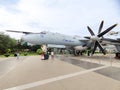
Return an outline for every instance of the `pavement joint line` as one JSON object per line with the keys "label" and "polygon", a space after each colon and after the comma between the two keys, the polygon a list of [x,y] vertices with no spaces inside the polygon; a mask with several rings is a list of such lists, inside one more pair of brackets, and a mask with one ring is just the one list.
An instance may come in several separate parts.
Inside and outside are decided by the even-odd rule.
{"label": "pavement joint line", "polygon": [[96,67],[98,68],[93,68],[91,69],[78,72],[65,75],[55,77],[43,80],[35,82],[22,85],[16,86],[17,87],[13,87],[6,89],[3,90],[22,90],[35,87],[38,86],[39,86],[53,82],[60,80],[66,79],[72,77],[73,77],[84,74],[95,71],[101,69],[106,68],[111,66],[107,65],[106,66]]}

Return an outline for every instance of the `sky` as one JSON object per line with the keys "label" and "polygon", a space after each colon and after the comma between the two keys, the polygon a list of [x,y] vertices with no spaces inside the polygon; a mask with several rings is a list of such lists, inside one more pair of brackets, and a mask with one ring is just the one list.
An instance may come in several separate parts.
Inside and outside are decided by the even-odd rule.
{"label": "sky", "polygon": [[118,0],[0,0],[0,31],[4,32],[14,38],[18,39],[24,34],[20,34],[11,32],[7,32],[4,30],[14,30],[21,31],[36,32],[47,31],[56,32],[69,35],[87,36],[90,35],[87,29],[87,26],[90,26],[97,35],[99,25],[103,19],[105,23],[104,24],[103,30],[116,23],[118,23],[118,26],[113,29],[113,31],[120,31],[120,6],[120,1]]}

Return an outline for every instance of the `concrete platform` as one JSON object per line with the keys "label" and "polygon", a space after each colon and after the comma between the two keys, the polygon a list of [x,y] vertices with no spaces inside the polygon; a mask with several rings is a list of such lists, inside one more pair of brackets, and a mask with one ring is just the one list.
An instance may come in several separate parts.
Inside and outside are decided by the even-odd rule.
{"label": "concrete platform", "polygon": [[[53,60],[40,60],[40,56],[28,56],[24,57],[20,57],[19,61],[13,58],[15,62],[19,62],[8,72],[4,73],[5,74],[1,77],[0,78],[0,90],[120,90],[120,80],[115,78],[110,77],[111,73],[115,73],[113,72],[111,72],[107,69],[110,68],[111,68],[111,64],[108,60],[106,65],[106,61],[102,60],[100,64],[95,58],[91,58],[91,60],[86,57],[82,57],[62,56],[58,56]],[[116,62],[112,62],[112,66],[113,64],[116,68],[110,70],[114,71],[113,70],[118,72],[118,73],[116,73],[115,72],[116,77],[119,77],[119,68],[118,65],[119,65],[119,61],[114,61]],[[108,75],[105,75],[106,71]],[[106,57],[105,60],[107,59]]]}

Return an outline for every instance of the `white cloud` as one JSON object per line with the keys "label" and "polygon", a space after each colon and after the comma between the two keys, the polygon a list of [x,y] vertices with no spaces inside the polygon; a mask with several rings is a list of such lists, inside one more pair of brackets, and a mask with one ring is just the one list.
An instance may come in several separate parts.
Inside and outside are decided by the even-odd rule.
{"label": "white cloud", "polygon": [[[103,28],[106,28],[112,24],[119,22],[119,12],[117,4],[117,2],[112,0],[20,0],[19,2],[14,4],[10,6],[12,8],[10,9],[6,8],[6,6],[2,5],[0,8],[0,28],[1,30],[10,29],[25,31],[40,32],[41,30],[45,30],[63,33],[73,35],[75,34],[80,35],[89,35],[89,33],[87,30],[86,26],[89,25],[94,29],[97,31],[101,20],[105,20],[105,27]],[[117,30],[119,29],[119,25],[118,27],[113,30]],[[15,36],[17,34],[15,34],[14,37],[16,37],[19,35]]]}

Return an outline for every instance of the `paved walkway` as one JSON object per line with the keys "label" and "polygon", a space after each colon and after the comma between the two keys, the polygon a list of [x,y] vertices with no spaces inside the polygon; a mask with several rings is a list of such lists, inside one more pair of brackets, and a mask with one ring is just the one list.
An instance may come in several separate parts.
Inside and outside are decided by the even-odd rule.
{"label": "paved walkway", "polygon": [[[56,58],[53,60],[40,60],[40,56],[28,56],[18,64],[9,72],[5,74],[1,79],[0,77],[0,90],[120,90],[120,81],[106,76],[98,73],[94,72],[95,71],[110,67],[110,65],[104,65],[87,69],[84,68],[80,66],[76,65],[60,60],[60,57]],[[76,59],[79,60],[80,58],[77,57]],[[71,58],[76,58],[74,57],[73,57]],[[70,56],[69,57],[70,59]]]}

